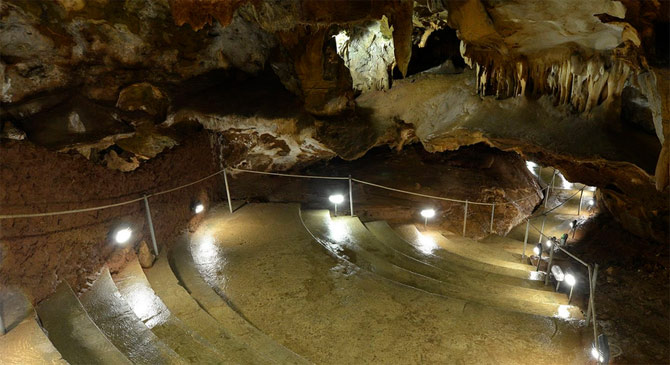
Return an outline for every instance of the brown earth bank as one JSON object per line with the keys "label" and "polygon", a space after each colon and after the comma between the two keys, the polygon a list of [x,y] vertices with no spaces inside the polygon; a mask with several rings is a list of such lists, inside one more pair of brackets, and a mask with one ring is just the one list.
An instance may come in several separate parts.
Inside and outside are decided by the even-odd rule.
{"label": "brown earth bank", "polygon": [[[27,142],[4,141],[0,147],[0,214],[41,213],[98,206],[125,201],[192,182],[220,169],[212,152],[209,135],[205,132],[196,132],[181,145],[149,161],[133,172],[124,173],[95,164],[77,153],[69,154],[52,152]],[[35,304],[52,293],[59,282],[66,280],[76,291],[84,288],[94,279],[102,266],[108,261],[113,271],[125,261],[124,257],[144,240],[152,247],[143,202],[139,201],[132,204],[87,212],[45,217],[0,220],[0,294],[11,296],[21,291]],[[159,247],[168,244],[179,231],[195,223],[191,205],[197,200],[206,204],[213,198],[217,198],[217,186],[222,185],[221,175],[184,189],[149,198],[152,215]],[[113,243],[112,231],[121,225],[129,225],[134,231],[131,241],[122,247]]]}
{"label": "brown earth bank", "polygon": [[[430,195],[474,202],[496,203],[494,214],[494,231],[503,235],[533,211],[542,198],[539,185],[527,169],[525,162],[517,153],[505,152],[481,144],[465,147],[455,151],[432,153],[426,152],[420,144],[413,144],[399,151],[383,147],[375,148],[359,159],[352,161],[344,161],[338,158],[329,161],[314,164],[299,172],[310,175],[346,177],[350,175],[354,178],[389,187]],[[386,220],[392,223],[404,223],[423,220],[419,214],[421,209],[434,208],[437,215],[428,222],[440,229],[458,233],[463,232],[464,203],[441,201],[387,190],[354,182],[353,187],[354,213],[364,220]],[[300,202],[306,208],[334,209],[328,199],[331,194],[343,194],[346,200],[337,209],[342,214],[349,214],[348,180],[303,179],[242,173],[235,173],[230,183],[232,198],[254,201],[281,201]],[[490,233],[491,206],[469,204],[466,235],[473,237],[482,237]]]}
{"label": "brown earth bank", "polygon": [[[624,230],[610,214],[603,212],[584,222],[577,231],[574,242],[570,242],[570,251],[587,262],[599,263],[595,298],[597,319],[600,331],[608,336],[612,355],[619,355],[610,362],[614,364],[670,364],[670,248],[667,244],[660,244],[651,240],[640,238]],[[577,264],[573,260],[565,259],[564,264]],[[583,271],[581,267],[574,266],[573,271]]]}

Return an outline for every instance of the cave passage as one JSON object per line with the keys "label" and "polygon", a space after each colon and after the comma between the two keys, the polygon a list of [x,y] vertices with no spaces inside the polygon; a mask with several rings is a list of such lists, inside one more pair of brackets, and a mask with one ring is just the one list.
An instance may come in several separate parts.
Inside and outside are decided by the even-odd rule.
{"label": "cave passage", "polygon": [[0,2],[0,363],[5,364],[416,364],[670,364],[670,60],[669,47],[670,1],[560,0],[525,1],[455,0],[316,1],[312,0],[7,0]]}

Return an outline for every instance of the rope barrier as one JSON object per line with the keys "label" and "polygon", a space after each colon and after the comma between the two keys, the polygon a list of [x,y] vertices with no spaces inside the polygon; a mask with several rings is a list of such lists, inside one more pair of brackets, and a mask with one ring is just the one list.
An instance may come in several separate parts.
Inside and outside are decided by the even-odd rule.
{"label": "rope barrier", "polygon": [[[455,202],[461,203],[465,203],[467,201],[462,200],[447,198],[425,194],[417,193],[403,190],[389,187],[357,179],[352,179],[352,181],[371,186],[383,189],[412,195],[434,199],[439,200]],[[469,204],[483,205],[487,205],[489,206],[495,203],[488,203],[472,202],[468,201]]]}
{"label": "rope barrier", "polygon": [[319,179],[342,180],[348,180],[348,177],[333,177],[327,176],[307,175],[291,174],[281,173],[267,172],[252,170],[241,169],[233,168],[229,168],[229,170],[234,171],[248,173],[264,175],[268,175],[288,177],[295,177],[304,178]]}
{"label": "rope barrier", "polygon": [[[16,214],[0,215],[0,219],[28,218],[60,215],[78,213],[111,208],[131,204],[144,200],[144,196],[141,197],[117,203],[93,207],[70,210],[41,213]],[[209,175],[193,182],[189,183],[170,189],[146,195],[146,198],[165,194],[191,186],[211,178],[224,172],[225,172],[225,169]]]}
{"label": "rope barrier", "polygon": [[[326,176],[293,174],[270,172],[232,168],[220,170],[205,177],[195,181],[170,189],[146,195],[147,198],[161,195],[176,191],[199,183],[230,170],[237,172],[287,177],[317,179],[340,180],[349,180],[349,177]],[[42,213],[8,214],[0,215],[0,219],[30,218],[37,217],[52,216],[85,212],[106,209],[135,203],[144,199],[144,195],[143,197],[117,203],[86,208],[60,211]],[[355,181],[359,183],[396,192],[433,199],[461,203],[466,203],[465,200],[454,199],[426,194],[423,194],[385,186],[358,179],[351,178],[351,181]],[[534,194],[513,201],[502,203],[498,203],[476,202],[468,201],[468,204],[487,206],[514,204],[520,201],[531,198]],[[540,191],[545,191],[546,187]]]}

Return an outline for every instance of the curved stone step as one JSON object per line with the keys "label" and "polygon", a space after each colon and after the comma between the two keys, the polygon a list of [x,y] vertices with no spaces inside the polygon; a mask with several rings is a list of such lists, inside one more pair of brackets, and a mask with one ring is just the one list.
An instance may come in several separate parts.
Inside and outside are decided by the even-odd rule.
{"label": "curved stone step", "polygon": [[[278,341],[319,364],[418,363],[512,363],[517,364],[533,362],[553,363],[558,357],[568,363],[583,363],[579,329],[571,323],[551,318],[507,311],[455,298],[433,295],[361,269],[337,257],[316,241],[303,225],[298,204],[266,203],[246,205],[231,216],[208,212],[198,229],[191,236],[191,252],[201,274],[210,286],[218,287],[244,316]],[[475,344],[485,338],[486,345]]]}
{"label": "curved stone step", "polygon": [[470,287],[458,282],[459,278],[453,277],[441,281],[417,273],[398,266],[386,260],[383,256],[386,252],[379,252],[382,246],[360,222],[357,218],[347,217],[337,217],[331,220],[329,211],[302,211],[303,220],[308,231],[325,247],[338,256],[343,256],[363,268],[400,283],[435,294],[477,302],[483,304],[514,311],[551,317],[580,318],[581,314],[578,308],[572,306],[528,301],[523,298],[513,297],[498,289],[495,285],[486,287],[486,291],[481,287]]}
{"label": "curved stone step", "polygon": [[227,331],[240,341],[246,344],[258,354],[262,356],[268,361],[275,363],[290,364],[305,364],[309,362],[267,336],[243,318],[218,294],[204,281],[195,265],[188,243],[187,237],[181,237],[174,246],[170,256],[170,264],[176,276],[197,302],[203,308],[213,317],[222,324],[224,324]]}
{"label": "curved stone step", "polygon": [[[523,241],[519,241],[508,237],[502,236],[495,234],[491,234],[477,241],[483,244],[500,250],[504,250],[515,254],[518,259],[518,262],[522,262],[521,260],[521,256],[524,252],[523,251]],[[532,248],[529,244],[526,248],[525,256],[528,257],[531,252]]]}
{"label": "curved stone step", "polygon": [[50,341],[37,322],[34,311],[5,335],[0,335],[0,364],[68,364]]}
{"label": "curved stone step", "polygon": [[160,253],[159,257],[150,269],[145,269],[144,272],[152,288],[171,313],[178,318],[192,330],[196,332],[208,341],[221,353],[225,355],[227,361],[243,364],[252,363],[262,364],[270,362],[254,351],[228,331],[227,326],[221,324],[201,307],[183,286],[175,276],[169,263],[166,250]]}
{"label": "curved stone step", "polygon": [[123,299],[116,287],[110,275],[109,270],[105,267],[98,278],[88,291],[81,295],[80,299],[83,306],[91,318],[110,341],[134,363],[147,364],[182,364],[186,362],[152,333],[149,329],[134,313]]}
{"label": "curved stone step", "polygon": [[468,277],[479,278],[483,280],[488,280],[506,285],[551,292],[553,293],[553,287],[545,286],[542,281],[525,279],[473,269],[456,260],[448,261],[442,259],[432,254],[437,247],[431,242],[425,242],[425,246],[422,246],[423,251],[401,238],[393,228],[384,221],[366,222],[365,226],[383,243],[387,245],[392,249],[403,254],[445,271],[450,272],[455,271]]}
{"label": "curved stone step", "polygon": [[35,309],[43,326],[46,330],[49,338],[52,343],[58,350],[66,361],[72,364],[108,364],[112,365],[132,363],[116,348],[96,325],[86,312],[73,291],[66,282],[62,282],[57,288],[54,294],[40,303]]}
{"label": "curved stone step", "polygon": [[[439,268],[429,264],[391,248],[376,237],[356,218],[345,218],[352,221],[348,225],[352,226],[355,237],[357,237],[359,242],[363,242],[369,245],[366,249],[389,262],[418,274],[447,283],[466,287],[502,298],[508,298],[514,300],[521,300],[533,303],[542,303],[567,305],[567,297],[563,294],[548,290],[539,290],[513,285],[504,284],[487,277],[483,277],[476,271],[463,272],[445,267]],[[391,235],[391,239],[396,235]]]}
{"label": "curved stone step", "polygon": [[134,259],[127,264],[122,270],[113,277],[115,283],[122,296],[139,319],[162,341],[188,362],[198,364],[237,363],[218,352],[213,345],[197,333],[193,331],[170,311],[156,294],[145,276],[144,272],[138,261]]}
{"label": "curved stone step", "polygon": [[[537,273],[534,268],[528,265],[516,266],[509,267],[496,265],[471,259],[445,250],[433,250],[432,254],[441,259],[451,263],[458,263],[473,269],[483,271],[509,276],[516,277],[522,279],[541,280],[541,273]],[[395,232],[402,238],[420,250],[428,244],[439,248],[438,241],[444,238],[440,234],[432,232],[420,233],[414,225],[401,225],[393,227]]]}
{"label": "curved stone step", "polygon": [[519,265],[524,265],[520,259],[520,254],[516,254],[500,248],[460,236],[443,234],[449,241],[448,242],[454,245],[446,248],[457,254],[470,257],[476,256],[478,257],[487,258],[497,262],[503,261]]}
{"label": "curved stone step", "polygon": [[[499,255],[494,253],[492,250],[488,250],[484,247],[471,239],[457,235],[449,234],[441,234],[437,232],[421,232],[425,236],[433,237],[438,245],[445,250],[459,256],[475,261],[497,266],[529,272],[536,271],[532,265],[521,263],[519,259],[514,257],[510,253],[507,259],[501,259]],[[496,250],[494,252],[505,252]]]}

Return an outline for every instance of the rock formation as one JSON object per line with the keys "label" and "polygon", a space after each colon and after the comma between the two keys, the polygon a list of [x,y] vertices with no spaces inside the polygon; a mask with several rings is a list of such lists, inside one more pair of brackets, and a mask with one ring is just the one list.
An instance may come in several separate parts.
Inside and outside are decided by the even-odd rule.
{"label": "rock formation", "polygon": [[[9,0],[0,3],[1,138],[29,141],[56,151],[79,153],[93,162],[122,171],[131,171],[189,138],[189,133],[203,128],[214,132],[210,142],[220,165],[269,170],[297,169],[338,156],[349,160],[359,158],[373,147],[387,145],[399,149],[414,142],[435,153],[481,142],[560,169],[568,179],[598,186],[600,201],[630,232],[662,242],[668,238],[669,131],[668,2],[597,0],[503,2],[488,0],[353,1],[277,0],[146,0],[87,0],[46,2]],[[425,62],[427,52],[444,58]]]}

